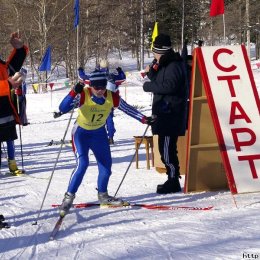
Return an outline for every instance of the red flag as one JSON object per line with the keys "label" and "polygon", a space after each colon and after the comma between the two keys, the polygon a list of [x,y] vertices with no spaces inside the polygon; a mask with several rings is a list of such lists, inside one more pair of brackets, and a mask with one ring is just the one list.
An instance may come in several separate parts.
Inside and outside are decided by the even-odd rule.
{"label": "red flag", "polygon": [[50,88],[52,89],[54,85],[54,83],[49,83]]}
{"label": "red flag", "polygon": [[216,16],[222,14],[224,14],[224,0],[212,0],[210,10],[210,16]]}

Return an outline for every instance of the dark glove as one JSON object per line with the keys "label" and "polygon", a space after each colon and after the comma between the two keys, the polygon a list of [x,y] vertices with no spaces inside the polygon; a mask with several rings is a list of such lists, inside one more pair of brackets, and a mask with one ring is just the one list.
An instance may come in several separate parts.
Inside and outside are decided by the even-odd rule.
{"label": "dark glove", "polygon": [[73,89],[76,94],[79,94],[83,91],[84,85],[82,82],[78,82],[74,87]]}
{"label": "dark glove", "polygon": [[159,63],[157,63],[157,59],[154,59],[152,62],[151,66],[150,66],[154,71],[158,71],[159,65]]}
{"label": "dark glove", "polygon": [[83,67],[79,67],[78,70],[79,71],[84,71],[84,68]]}
{"label": "dark glove", "polygon": [[122,68],[121,67],[117,67],[116,69],[118,73],[121,73],[122,72]]}
{"label": "dark glove", "polygon": [[154,116],[148,117],[144,117],[142,121],[144,123],[148,125],[152,125],[156,120],[156,116],[152,115]]}
{"label": "dark glove", "polygon": [[204,42],[203,40],[199,40],[198,42],[198,46],[201,47],[202,47],[202,46]]}
{"label": "dark glove", "polygon": [[53,115],[54,118],[56,118],[60,117],[63,113],[61,112],[54,112]]}
{"label": "dark glove", "polygon": [[112,73],[110,73],[107,77],[107,81],[111,83],[115,84],[115,75]]}
{"label": "dark glove", "polygon": [[155,120],[156,122],[156,117],[154,116],[150,116],[152,117],[147,117],[147,124],[150,125],[154,124]]}
{"label": "dark glove", "polygon": [[189,40],[187,39],[185,39],[184,42],[185,45],[188,45]]}

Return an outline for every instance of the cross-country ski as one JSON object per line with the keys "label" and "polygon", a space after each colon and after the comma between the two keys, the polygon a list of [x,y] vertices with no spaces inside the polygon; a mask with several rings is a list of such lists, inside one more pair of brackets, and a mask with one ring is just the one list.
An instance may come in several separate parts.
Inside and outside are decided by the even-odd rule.
{"label": "cross-country ski", "polygon": [[49,238],[50,240],[54,240],[56,237],[56,236],[60,229],[63,221],[64,217],[59,216],[59,217],[51,233]]}
{"label": "cross-country ski", "polygon": [[[130,208],[132,207],[141,208],[153,210],[191,210],[198,211],[203,210],[201,211],[209,210],[213,209],[213,206],[202,207],[198,206],[191,206],[177,205],[173,206],[167,205],[157,205],[147,204],[131,203],[128,205],[124,206],[118,205],[120,206],[114,205],[103,205],[99,203],[78,203],[71,206],[74,208],[87,208],[92,207],[109,208],[113,209],[114,208]],[[52,207],[57,208],[61,207],[60,206],[60,204],[52,204]]]}

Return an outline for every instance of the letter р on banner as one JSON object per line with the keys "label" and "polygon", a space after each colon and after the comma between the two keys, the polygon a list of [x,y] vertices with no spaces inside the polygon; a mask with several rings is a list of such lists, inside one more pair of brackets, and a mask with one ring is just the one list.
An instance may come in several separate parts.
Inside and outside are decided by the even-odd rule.
{"label": "letter \u0440 on banner", "polygon": [[[211,47],[203,47],[195,49],[195,56],[194,67],[197,63],[197,72],[193,71],[193,80],[199,72],[201,75],[206,97],[214,127],[221,156],[230,189],[232,193],[260,192],[260,101],[245,47],[243,46],[213,46]],[[193,90],[192,105],[196,100],[196,82],[193,81]],[[196,126],[194,119],[192,119],[192,127]],[[189,138],[192,145],[192,131]],[[208,130],[205,127],[204,132]]]}

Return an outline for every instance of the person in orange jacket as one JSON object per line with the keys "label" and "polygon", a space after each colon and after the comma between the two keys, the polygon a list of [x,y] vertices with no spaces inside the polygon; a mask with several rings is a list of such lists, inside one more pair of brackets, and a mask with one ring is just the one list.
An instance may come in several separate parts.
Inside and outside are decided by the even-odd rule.
{"label": "person in orange jacket", "polygon": [[8,163],[10,172],[14,174],[19,174],[23,172],[18,169],[15,159],[14,139],[17,139],[16,124],[20,124],[20,120],[16,110],[16,100],[12,98],[11,90],[19,87],[23,81],[22,74],[19,72],[27,55],[28,49],[23,43],[18,32],[11,33],[10,43],[14,48],[6,62],[0,59],[0,142],[7,142],[8,158]]}

